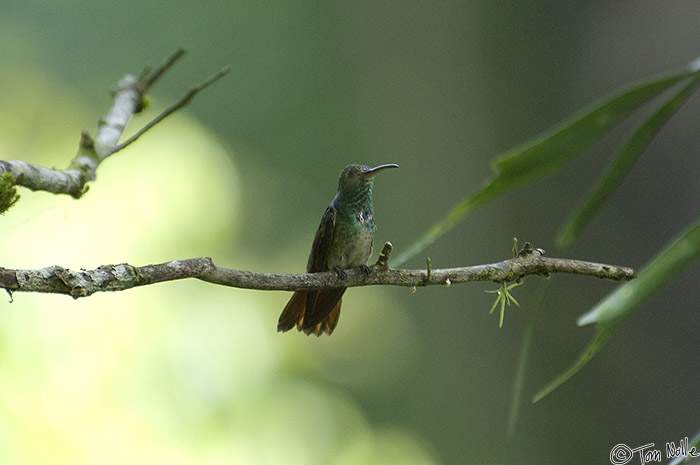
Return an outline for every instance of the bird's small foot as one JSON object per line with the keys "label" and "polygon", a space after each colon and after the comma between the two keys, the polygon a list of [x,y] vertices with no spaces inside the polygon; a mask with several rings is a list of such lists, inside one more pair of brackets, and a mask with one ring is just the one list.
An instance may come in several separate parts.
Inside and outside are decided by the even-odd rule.
{"label": "bird's small foot", "polygon": [[336,266],[333,269],[337,276],[340,280],[345,280],[347,277],[347,273],[343,270]]}
{"label": "bird's small foot", "polygon": [[368,265],[364,264],[365,265],[360,265],[360,268],[363,273],[368,276],[371,274],[371,269]]}

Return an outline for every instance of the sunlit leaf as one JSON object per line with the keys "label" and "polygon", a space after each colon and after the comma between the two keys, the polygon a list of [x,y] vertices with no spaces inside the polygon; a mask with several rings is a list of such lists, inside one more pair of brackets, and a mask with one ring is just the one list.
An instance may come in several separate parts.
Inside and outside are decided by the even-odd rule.
{"label": "sunlit leaf", "polygon": [[[697,450],[700,449],[700,432],[698,432],[693,438],[688,441],[688,452],[693,448]],[[690,454],[687,456],[682,454],[677,456],[671,461],[666,465],[677,465],[690,460]]]}

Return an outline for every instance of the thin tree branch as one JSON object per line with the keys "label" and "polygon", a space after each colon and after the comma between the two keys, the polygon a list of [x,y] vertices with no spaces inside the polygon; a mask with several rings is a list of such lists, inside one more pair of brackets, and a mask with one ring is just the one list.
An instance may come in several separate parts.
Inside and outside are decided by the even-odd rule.
{"label": "thin tree branch", "polygon": [[35,191],[39,190],[57,194],[68,194],[79,199],[87,190],[87,182],[96,180],[96,169],[103,160],[135,141],[138,137],[168,116],[188,104],[196,94],[227,73],[229,68],[223,69],[199,85],[190,90],[179,102],[162,113],[126,142],[120,145],[119,141],[131,117],[145,108],[143,101],[146,90],[183,55],[184,50],[179,49],[154,71],[146,70],[139,79],[131,75],[126,75],[112,91],[113,103],[108,113],[100,119],[94,140],[85,130],[82,134],[77,154],[65,170],[51,169],[17,160],[0,160],[0,196],[6,197],[0,200],[1,214],[12,204],[16,202],[16,193],[15,186],[21,186]]}
{"label": "thin tree branch", "polygon": [[443,269],[410,270],[389,268],[387,262],[392,246],[387,241],[377,263],[370,267],[369,275],[360,269],[348,269],[346,278],[341,280],[335,272],[294,274],[260,273],[218,267],[207,257],[172,261],[164,263],[139,267],[127,264],[105,265],[92,270],[69,270],[58,265],[36,270],[15,270],[0,268],[0,287],[4,288],[11,294],[16,291],[65,294],[76,298],[89,296],[97,292],[113,292],[161,282],[192,278],[215,284],[246,289],[291,291],[341,287],[352,287],[374,285],[388,285],[410,287],[453,284],[480,281],[507,282],[516,281],[528,275],[549,275],[553,273],[568,273],[592,276],[612,280],[629,280],[635,278],[634,271],[630,268],[573,260],[544,257],[542,251],[527,244],[517,257],[492,264]]}
{"label": "thin tree branch", "polygon": [[143,84],[146,90],[163,74],[171,67],[173,66],[176,61],[184,55],[185,49],[179,48],[160,65],[155,71],[151,72],[150,67],[146,67],[143,71],[139,79]]}
{"label": "thin tree branch", "polygon": [[168,116],[186,106],[194,97],[199,92],[210,85],[217,80],[225,75],[230,71],[230,67],[226,67],[221,70],[210,77],[205,81],[199,85],[193,88],[179,101],[165,110],[142,128],[135,134],[123,143],[115,147],[113,153],[115,153],[123,149],[138,139],[142,135]]}

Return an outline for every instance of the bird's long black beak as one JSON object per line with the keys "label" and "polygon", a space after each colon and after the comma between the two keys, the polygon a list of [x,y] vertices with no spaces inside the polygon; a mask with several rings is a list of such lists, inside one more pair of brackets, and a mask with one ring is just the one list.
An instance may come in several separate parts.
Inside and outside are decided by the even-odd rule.
{"label": "bird's long black beak", "polygon": [[383,164],[370,169],[366,170],[363,174],[368,177],[372,177],[378,172],[387,168],[399,168],[399,164]]}

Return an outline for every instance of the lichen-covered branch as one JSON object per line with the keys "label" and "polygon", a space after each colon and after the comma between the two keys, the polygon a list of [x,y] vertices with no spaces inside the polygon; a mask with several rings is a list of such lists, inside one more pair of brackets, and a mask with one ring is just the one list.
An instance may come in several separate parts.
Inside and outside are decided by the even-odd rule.
{"label": "lichen-covered branch", "polygon": [[87,182],[96,180],[96,169],[104,159],[127,146],[147,130],[175,111],[185,106],[200,91],[228,72],[227,67],[191,90],[178,102],[163,112],[125,143],[118,144],[131,117],[144,108],[144,94],[152,84],[185,53],[180,48],[160,66],[151,72],[145,72],[138,78],[127,74],[112,91],[113,103],[107,114],[99,120],[98,128],[94,138],[85,130],[82,134],[77,153],[66,169],[51,169],[17,160],[0,160],[0,214],[4,212],[18,200],[15,186],[21,186],[35,191],[39,190],[57,194],[67,194],[79,199],[87,190]]}
{"label": "lichen-covered branch", "polygon": [[75,298],[88,296],[98,292],[122,291],[140,286],[188,278],[193,278],[215,284],[246,289],[292,291],[339,287],[350,287],[374,285],[389,285],[409,287],[452,284],[481,281],[506,282],[515,281],[527,275],[549,275],[555,273],[572,273],[614,280],[629,280],[634,278],[634,271],[630,268],[573,260],[543,257],[542,251],[527,244],[517,257],[492,264],[443,269],[410,270],[389,268],[387,262],[392,245],[387,241],[377,263],[370,267],[369,275],[360,269],[348,270],[346,278],[341,280],[335,272],[292,274],[270,273],[260,273],[217,267],[210,258],[195,258],[139,267],[127,264],[105,265],[92,270],[69,270],[58,265],[36,270],[15,270],[0,268],[0,286],[11,293],[15,291],[66,294]]}

